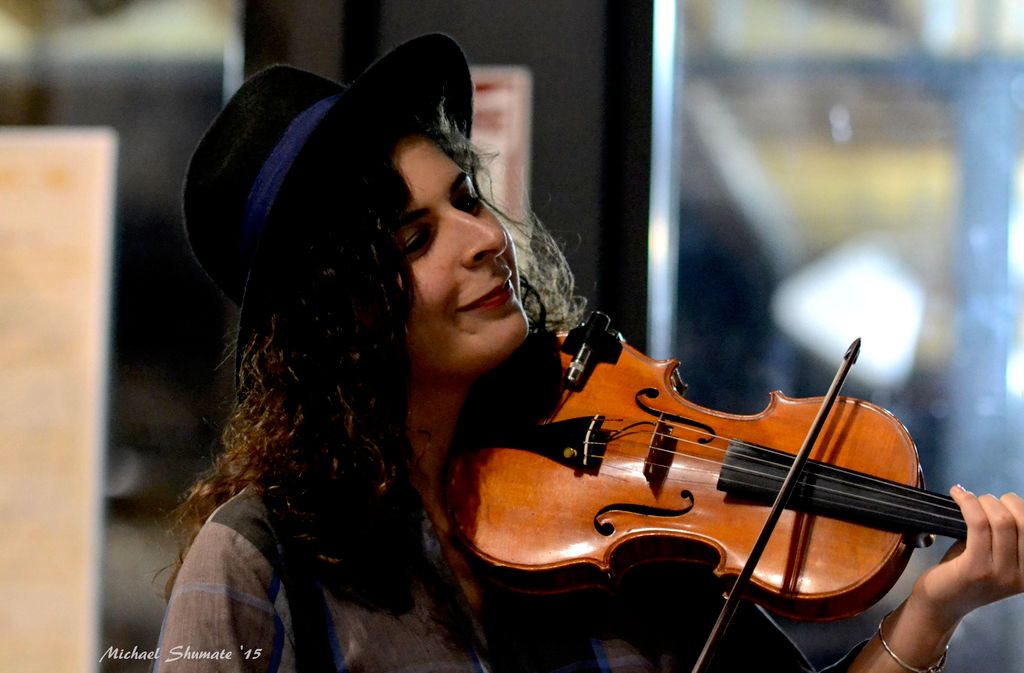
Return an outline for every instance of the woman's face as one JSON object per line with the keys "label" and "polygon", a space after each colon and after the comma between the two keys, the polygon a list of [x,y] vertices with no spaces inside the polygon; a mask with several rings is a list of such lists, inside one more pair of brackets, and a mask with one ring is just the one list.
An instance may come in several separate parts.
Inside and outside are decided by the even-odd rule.
{"label": "woman's face", "polygon": [[441,384],[445,381],[467,383],[501,363],[523,342],[528,328],[520,299],[515,249],[509,234],[491,210],[481,201],[472,178],[430,141],[418,135],[400,140],[392,157],[408,188],[411,198],[400,220],[396,240],[410,263],[412,286],[412,304],[407,326],[407,346],[411,363],[413,383]]}

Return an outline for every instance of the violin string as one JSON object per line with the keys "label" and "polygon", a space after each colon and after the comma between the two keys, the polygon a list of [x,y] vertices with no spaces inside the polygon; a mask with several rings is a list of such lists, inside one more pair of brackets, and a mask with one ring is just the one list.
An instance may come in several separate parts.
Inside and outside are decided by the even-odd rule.
{"label": "violin string", "polygon": [[[945,497],[890,482],[862,473],[857,473],[860,477],[885,487],[881,488],[862,486],[862,491],[909,501],[911,506],[904,507],[896,503],[892,503],[892,507],[914,513],[918,512],[923,500],[930,500],[933,507],[948,512],[948,516],[936,512],[934,516],[951,521],[963,521],[958,507],[949,505],[950,500]],[[819,478],[840,484],[845,483],[844,475],[841,470],[823,463],[817,463],[823,470]],[[712,459],[644,444],[636,443],[637,446],[645,446],[649,449],[660,451],[674,455],[684,455],[693,460],[722,465]],[[679,442],[698,445],[710,450],[724,454],[726,450],[707,444],[702,444],[694,440],[655,432],[651,437],[664,436]],[[830,488],[824,485],[815,485],[819,492],[837,494],[846,498],[853,498],[871,502],[875,502],[864,495],[854,495]],[[747,468],[736,467],[736,471],[771,478],[777,481],[782,481],[767,472],[761,472]],[[746,457],[751,462],[758,462],[778,469],[780,465],[754,456]],[[654,425],[649,420],[627,425],[623,430],[646,423]],[[622,443],[620,430],[612,434],[619,437],[611,441]],[[691,428],[680,426],[685,430],[693,432]],[[898,492],[901,488],[906,489],[907,493]],[[652,463],[645,458],[645,466]],[[599,441],[590,444],[601,445]],[[714,470],[707,473],[714,474]]]}
{"label": "violin string", "polygon": [[[670,440],[701,446],[724,455],[729,451],[704,442],[685,439],[670,432],[662,433],[657,431],[658,425],[663,425],[671,429],[682,430],[692,434],[700,434],[706,437],[708,442],[714,439],[729,441],[714,432],[707,432],[689,425],[668,421],[663,418],[657,420],[643,419],[632,421],[611,434],[616,441],[621,441],[621,437],[624,432],[644,425],[653,426],[651,440],[647,445],[648,449],[675,454],[676,452],[653,445],[656,438],[666,438]],[[880,485],[880,489],[861,485],[864,490],[882,495],[893,495],[911,502],[914,512],[923,504],[929,504],[933,507],[950,513],[952,520],[960,519],[960,510],[948,497],[905,486],[909,494],[893,494],[894,484],[865,473],[858,473],[865,480]],[[840,484],[845,482],[843,470],[824,463],[818,463],[825,478]],[[747,461],[767,465],[778,469],[778,464],[755,456],[749,456]],[[736,444],[757,450],[764,448],[741,440],[732,440]],[[717,465],[721,464],[710,458],[702,458],[683,453],[694,459],[706,461]],[[770,477],[770,474],[744,470],[748,473]],[[627,419],[603,419],[604,423],[611,420],[625,423]],[[645,459],[645,466],[650,462]]]}
{"label": "violin string", "polygon": [[[878,501],[864,495],[850,493],[834,489],[821,484],[817,484],[813,487],[820,493],[836,495],[847,500],[859,501],[869,504],[876,504]],[[718,475],[715,470],[696,470],[688,468],[685,477],[665,477],[666,482],[692,484],[695,480],[691,478],[695,471],[713,477]],[[946,515],[936,512],[932,514],[933,518],[953,524],[964,521],[958,509],[946,508],[952,515]],[[918,517],[921,513],[919,508],[912,505],[906,506],[896,503],[889,503],[892,510],[901,513],[908,512],[907,518],[912,520]],[[737,467],[735,471],[762,476],[767,474],[746,468]],[[631,471],[625,466],[611,465],[606,467],[623,473]],[[713,462],[712,459],[689,455],[689,459],[704,462]],[[875,489],[865,488],[864,491],[873,491],[885,495],[889,493]],[[860,508],[860,511],[873,511],[877,508],[867,507]],[[859,509],[853,505],[847,502],[847,509]],[[766,475],[781,483],[782,479]],[[644,446],[637,442],[636,446]],[[900,496],[896,493],[890,495]],[[645,465],[650,463],[644,461]]]}
{"label": "violin string", "polygon": [[[703,444],[698,440],[688,439],[668,433],[660,433],[655,431],[651,433],[651,439],[648,444],[635,443],[635,446],[641,446],[649,450],[676,456],[684,456],[693,460],[705,462],[719,466],[723,464],[711,458],[705,458],[684,452],[679,452],[661,447],[654,447],[653,442],[655,437],[668,437],[679,443],[688,444],[701,447],[706,450],[724,455],[728,453],[728,449],[722,449],[710,444]],[[654,421],[646,421],[631,422],[625,427],[611,433],[612,438],[606,444],[599,441],[591,441],[590,445],[606,447],[612,443],[619,445],[624,444],[624,437],[628,436],[624,431],[642,425],[655,425]],[[752,455],[750,462],[759,462],[766,465],[778,466],[769,461]],[[738,443],[750,448],[759,448],[754,445]],[[724,439],[718,435],[709,435],[713,438]],[[720,469],[709,473],[720,474]],[[626,422],[621,419],[613,419],[622,422]],[[682,429],[693,431],[688,427]],[[638,434],[638,432],[631,432],[628,434]],[[649,460],[643,462],[648,465]]]}
{"label": "violin string", "polygon": [[[955,506],[950,507],[951,499],[947,496],[909,487],[905,488],[914,494],[906,497],[918,503],[925,499],[935,506],[959,512],[959,508]],[[654,430],[649,448],[675,454],[671,450],[653,446],[654,438],[666,438],[679,442],[702,446],[724,455],[728,453],[728,449],[724,449],[699,441],[683,439],[679,436],[668,433],[660,433]],[[856,473],[862,478],[882,486],[880,493],[887,493],[892,489],[893,483],[865,473]],[[703,432],[682,424],[675,424],[668,422],[660,421],[675,429],[706,435],[711,439],[726,440],[720,435]],[[820,469],[830,474],[833,480],[842,482],[844,475],[843,470],[829,464],[818,462]],[[739,440],[734,440],[738,445],[757,450],[764,448],[757,445]],[[759,462],[766,465],[777,466],[777,464],[754,456],[749,456],[749,462]],[[645,420],[631,423],[627,429],[642,424],[658,425],[653,421]]]}
{"label": "violin string", "polygon": [[[855,473],[869,483],[877,484],[879,487],[861,486],[865,491],[877,493],[881,495],[890,495],[910,502],[916,506],[920,506],[925,501],[933,507],[953,513],[959,514],[959,509],[948,497],[880,479],[871,475],[860,473]],[[846,473],[841,469],[826,463],[816,463],[821,471],[818,476],[841,484],[846,482]],[[749,456],[747,461],[766,465],[778,469],[778,464],[771,461],[754,456]],[[675,436],[666,435],[684,443],[697,444],[711,448],[715,451],[724,454],[728,451]],[[671,450],[653,446],[649,448],[673,454]],[[746,472],[763,476],[769,475],[747,470]],[[894,492],[895,489],[904,489],[905,493]],[[754,445],[746,445],[756,449],[761,448]],[[691,458],[700,460],[700,457],[691,455]],[[683,430],[691,430],[684,426]],[[714,462],[707,457],[707,461]]]}

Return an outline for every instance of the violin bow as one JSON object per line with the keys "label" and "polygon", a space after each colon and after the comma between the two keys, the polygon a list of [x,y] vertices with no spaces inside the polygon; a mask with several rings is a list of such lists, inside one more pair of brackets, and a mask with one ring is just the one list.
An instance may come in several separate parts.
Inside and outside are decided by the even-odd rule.
{"label": "violin bow", "polygon": [[729,591],[727,599],[691,673],[704,673],[710,664],[714,652],[738,606],[745,588],[797,483],[819,434],[836,400],[850,370],[859,355],[861,340],[857,337],[846,351],[841,364],[803,443],[790,468],[759,535],[743,568]]}

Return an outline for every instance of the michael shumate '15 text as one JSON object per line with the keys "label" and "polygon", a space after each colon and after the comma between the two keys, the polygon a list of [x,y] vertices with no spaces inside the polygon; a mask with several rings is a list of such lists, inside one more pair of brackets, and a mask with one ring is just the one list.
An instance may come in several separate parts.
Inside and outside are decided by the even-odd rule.
{"label": "michael shumate '15 text", "polygon": [[[99,660],[101,662],[108,659],[115,660],[144,660],[170,662],[181,660],[232,660],[235,656],[235,651],[226,649],[214,650],[205,650],[195,649],[187,645],[177,645],[168,649],[165,656],[161,657],[161,649],[145,650],[135,646],[130,649],[111,646],[106,649]],[[238,652],[239,658],[256,660],[262,656],[262,648],[248,648],[239,645]]]}

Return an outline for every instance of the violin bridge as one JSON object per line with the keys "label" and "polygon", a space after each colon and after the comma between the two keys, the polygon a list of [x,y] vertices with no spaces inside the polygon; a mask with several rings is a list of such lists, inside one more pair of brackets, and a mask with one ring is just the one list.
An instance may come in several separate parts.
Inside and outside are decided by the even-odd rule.
{"label": "violin bridge", "polygon": [[643,471],[645,476],[653,491],[657,494],[662,490],[676,451],[676,440],[672,435],[672,427],[663,419],[659,419],[655,426],[649,446],[648,454]]}

